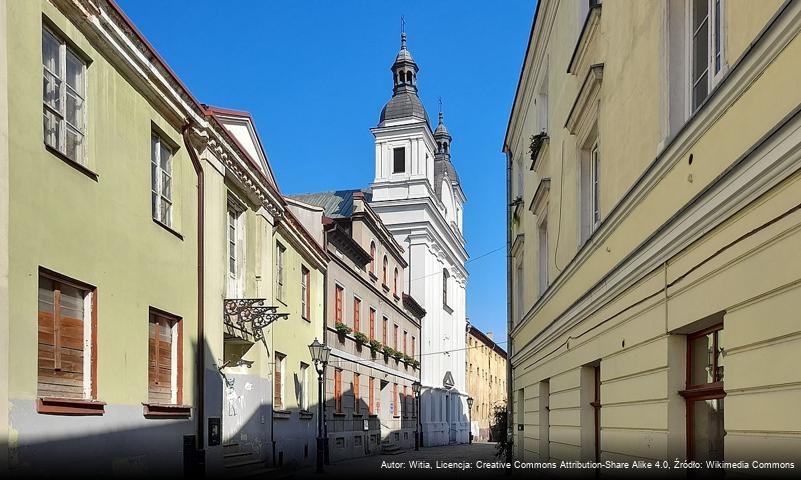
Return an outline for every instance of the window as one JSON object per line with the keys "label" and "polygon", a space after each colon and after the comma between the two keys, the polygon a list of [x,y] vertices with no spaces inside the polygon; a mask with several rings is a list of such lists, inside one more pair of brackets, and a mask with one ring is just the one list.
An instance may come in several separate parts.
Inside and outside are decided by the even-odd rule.
{"label": "window", "polygon": [[725,395],[723,379],[724,369],[720,362],[723,349],[721,345],[723,330],[723,325],[719,324],[687,336],[687,369],[686,390],[679,392],[686,400],[687,414],[687,455],[689,459],[701,461],[723,459],[724,439],[724,399]]}
{"label": "window", "polygon": [[371,307],[369,310],[369,340],[374,340],[375,338],[375,318],[376,310]]}
{"label": "window", "polygon": [[354,333],[360,332],[360,321],[361,301],[359,298],[354,296],[353,303],[353,310],[354,330],[353,328]]}
{"label": "window", "polygon": [[403,147],[393,148],[393,173],[401,173],[405,172],[405,148]]}
{"label": "window", "polygon": [[403,335],[403,350],[402,350],[404,354],[407,354],[407,338],[408,334],[406,330],[404,330]]}
{"label": "window", "polygon": [[394,324],[393,337],[393,347],[396,351],[398,348],[398,340],[399,326],[396,324]]}
{"label": "window", "polygon": [[402,413],[404,417],[408,417],[409,413],[408,412],[408,404],[407,387],[405,384],[402,391],[403,399],[402,403],[403,407],[402,409]]}
{"label": "window", "polygon": [[443,274],[442,287],[442,298],[443,306],[448,306],[448,285],[449,273],[447,269],[443,269],[442,274]]}
{"label": "window", "polygon": [[305,266],[301,266],[301,306],[302,318],[310,321],[310,272]]}
{"label": "window", "polygon": [[298,394],[299,405],[301,410],[305,411],[309,411],[309,400],[308,396],[309,394],[308,373],[309,365],[302,362],[300,364],[300,377],[299,386],[300,390]]}
{"label": "window", "polygon": [[386,255],[383,258],[383,266],[382,281],[385,286],[387,285],[387,277],[388,263],[388,259]]}
{"label": "window", "polygon": [[227,224],[226,234],[227,238],[227,294],[228,298],[241,298],[244,290],[244,285],[242,281],[244,244],[242,222],[242,214],[244,207],[231,196],[229,195],[228,199],[226,220]]}
{"label": "window", "polygon": [[375,275],[375,263],[376,249],[375,242],[371,240],[370,249],[370,261],[369,272],[374,275]]}
{"label": "window", "polygon": [[229,202],[227,212],[228,228],[227,232],[228,240],[228,273],[230,277],[235,278],[237,277],[238,265],[237,240],[238,234],[238,219],[239,213],[232,203]]}
{"label": "window", "polygon": [[412,336],[411,345],[411,355],[410,355],[413,359],[415,356],[415,345],[416,341],[415,336]]}
{"label": "window", "polygon": [[276,351],[274,359],[275,360],[274,367],[274,410],[283,410],[285,406],[284,403],[284,392],[283,377],[285,360],[286,356]]}
{"label": "window", "polygon": [[342,413],[342,369],[335,369],[334,376],[334,393],[335,413]]}
{"label": "window", "polygon": [[523,304],[524,300],[523,296],[524,288],[524,277],[522,260],[519,254],[515,259],[516,264],[515,271],[514,285],[515,287],[515,296],[513,304],[515,313],[514,317],[514,321],[518,322],[522,320],[523,312]]}
{"label": "window", "polygon": [[723,25],[722,0],[690,0],[690,18],[691,48],[690,54],[691,90],[692,112],[696,110],[706,98],[712,88],[719,80],[722,73],[723,65],[722,29]]}
{"label": "window", "polygon": [[[586,143],[584,148],[581,152],[582,159],[580,168],[581,172],[581,243],[586,242],[599,225],[601,220],[600,199],[600,158],[597,133],[594,133]],[[598,131],[594,126],[594,131]]]}
{"label": "window", "polygon": [[387,345],[388,345],[387,341],[388,329],[388,319],[385,315],[383,318],[382,339],[382,344],[386,346]]}
{"label": "window", "polygon": [[[548,222],[547,215],[543,214],[538,225],[538,241],[539,239],[538,250],[539,290],[539,294],[543,295],[548,286],[549,281],[548,248]],[[522,316],[522,302],[520,306],[521,318]]]}
{"label": "window", "polygon": [[178,404],[182,403],[181,369],[182,370],[180,350],[182,340],[180,319],[151,309],[149,317],[149,331],[148,350],[149,354],[148,371],[148,402],[158,404]]}
{"label": "window", "polygon": [[276,280],[277,284],[276,291],[276,296],[278,300],[283,301],[284,297],[285,263],[285,247],[281,244],[277,242],[276,245]]}
{"label": "window", "polygon": [[343,323],[343,303],[344,289],[340,286],[336,284],[335,291],[335,324]]}
{"label": "window", "polygon": [[369,415],[374,415],[374,377],[370,377],[369,380],[369,386],[368,384],[369,390],[368,396],[369,402]]}
{"label": "window", "polygon": [[59,38],[45,27],[42,32],[43,88],[43,127],[45,144],[59,152],[76,163],[85,164],[85,154],[86,114],[85,103],[86,81],[86,64],[66,42]]}
{"label": "window", "polygon": [[359,390],[360,376],[358,373],[354,373],[353,381],[354,403],[354,414],[359,416],[360,412],[360,395]]}
{"label": "window", "polygon": [[169,146],[165,143],[161,137],[152,132],[151,137],[151,188],[152,192],[151,199],[152,215],[153,219],[168,227],[172,227],[172,152]]}
{"label": "window", "polygon": [[393,278],[393,294],[398,297],[398,269],[396,268],[394,269]]}
{"label": "window", "polygon": [[38,309],[38,375],[37,394],[41,397],[53,397],[75,399],[91,399],[96,395],[94,366],[91,361],[92,351],[96,348],[94,335],[95,289],[59,276],[39,272]]}

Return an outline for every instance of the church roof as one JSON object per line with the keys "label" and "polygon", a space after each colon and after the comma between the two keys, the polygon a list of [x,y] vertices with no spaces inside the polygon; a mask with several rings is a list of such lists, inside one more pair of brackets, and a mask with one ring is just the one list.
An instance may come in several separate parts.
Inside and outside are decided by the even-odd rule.
{"label": "church roof", "polygon": [[352,216],[353,212],[353,194],[361,191],[368,202],[372,199],[372,193],[358,189],[352,189],[350,190],[327,191],[323,192],[290,195],[289,197],[296,200],[323,208],[323,215],[332,218],[346,218]]}
{"label": "church roof", "polygon": [[455,168],[449,158],[435,158],[434,165],[434,177],[435,189],[437,196],[441,198],[442,182],[446,175],[446,173],[451,185],[460,183],[459,178]]}
{"label": "church roof", "polygon": [[410,92],[402,92],[394,95],[383,108],[380,115],[380,123],[389,120],[407,118],[415,118],[429,122],[429,119],[425,108],[416,93]]}

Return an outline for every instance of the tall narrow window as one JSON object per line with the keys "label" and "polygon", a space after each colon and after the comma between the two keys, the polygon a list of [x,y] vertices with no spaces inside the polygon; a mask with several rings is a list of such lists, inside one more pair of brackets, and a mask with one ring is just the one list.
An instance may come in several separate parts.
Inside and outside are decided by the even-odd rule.
{"label": "tall narrow window", "polygon": [[393,148],[393,173],[401,173],[405,172],[405,148],[403,147]]}
{"label": "tall narrow window", "polygon": [[580,179],[581,192],[580,231],[580,238],[582,243],[586,242],[597,228],[601,221],[600,198],[600,156],[597,132],[597,127],[593,127],[593,131],[581,150]]}
{"label": "tall narrow window", "polygon": [[40,273],[39,278],[38,307],[38,377],[37,394],[41,397],[55,397],[75,399],[88,399],[94,397],[94,380],[92,372],[91,351],[95,346],[93,341],[86,341],[92,338],[92,304],[95,293],[91,288],[64,278]]}
{"label": "tall narrow window", "polygon": [[411,339],[411,355],[410,355],[413,359],[415,356],[415,346],[416,340],[415,336],[412,336]]}
{"label": "tall narrow window", "polygon": [[387,277],[388,263],[388,259],[386,255],[383,258],[383,262],[382,279],[383,285],[387,286]]}
{"label": "tall narrow window", "polygon": [[151,201],[153,219],[169,227],[172,227],[172,209],[173,205],[172,196],[172,152],[170,148],[161,137],[154,133],[151,136]]}
{"label": "tall narrow window", "polygon": [[593,231],[597,229],[601,219],[600,206],[600,160],[597,140],[593,145],[590,154],[590,193],[591,197],[590,206],[590,211],[592,225],[591,227]]}
{"label": "tall narrow window", "polygon": [[542,295],[548,287],[549,280],[548,243],[548,222],[547,215],[542,215],[538,225],[538,259],[539,281],[539,294]]}
{"label": "tall narrow window", "polygon": [[376,310],[371,307],[369,310],[369,340],[374,340],[375,338],[375,318]]}
{"label": "tall narrow window", "polygon": [[335,412],[342,413],[342,369],[335,369],[334,374],[334,394]]}
{"label": "tall narrow window", "polygon": [[403,407],[402,408],[402,413],[403,417],[408,417],[409,413],[408,410],[408,406],[407,401],[408,403],[407,387],[408,386],[404,385],[402,391],[403,400],[402,403]]}
{"label": "tall narrow window", "polygon": [[383,318],[382,333],[382,344],[386,346],[387,345],[388,345],[387,341],[388,333],[388,319],[385,315]]}
{"label": "tall narrow window", "polygon": [[361,412],[360,403],[360,375],[357,373],[353,373],[353,382],[354,404],[354,414],[358,416]]}
{"label": "tall narrow window", "polygon": [[236,278],[237,276],[238,265],[237,242],[238,227],[237,222],[238,213],[234,206],[229,203],[227,212],[228,226],[228,271],[229,277]]}
{"label": "tall narrow window", "polygon": [[442,274],[442,300],[443,306],[448,306],[448,287],[449,273],[447,269],[443,269]]}
{"label": "tall narrow window", "polygon": [[396,351],[398,348],[398,342],[399,326],[396,324],[394,324],[393,337],[393,347]]}
{"label": "tall narrow window", "polygon": [[403,332],[403,342],[402,347],[403,345],[403,350],[402,350],[404,354],[407,354],[407,339],[408,333],[405,329]]}
{"label": "tall narrow window", "polygon": [[723,28],[722,0],[691,0],[690,25],[690,30],[692,38],[690,66],[691,74],[691,91],[692,111],[696,110],[707,97],[711,89],[720,78],[723,68],[722,28]]}
{"label": "tall narrow window", "polygon": [[600,463],[601,451],[601,388],[600,365],[596,365],[593,369],[594,385],[594,399],[591,404],[594,416],[594,431],[595,461]]}
{"label": "tall narrow window", "polygon": [[343,303],[344,289],[338,285],[335,288],[335,324],[343,323]]}
{"label": "tall narrow window", "polygon": [[181,359],[179,354],[181,338],[181,324],[179,319],[151,309],[149,319],[149,340],[148,344],[149,358],[148,370],[149,386],[149,402],[159,404],[180,404],[182,400],[182,392],[180,379]]}
{"label": "tall narrow window", "polygon": [[274,380],[273,384],[274,392],[274,410],[283,410],[285,406],[284,403],[284,381],[283,383],[285,359],[286,357],[283,353],[276,352],[274,356]]}
{"label": "tall narrow window", "polygon": [[393,387],[391,405],[391,410],[395,418],[400,416],[398,401],[398,384],[394,382]]}
{"label": "tall narrow window", "polygon": [[353,303],[353,317],[354,325],[353,329],[354,333],[360,332],[360,323],[361,301],[359,298],[354,296]]}
{"label": "tall narrow window", "polygon": [[310,321],[310,305],[311,301],[310,294],[310,272],[305,266],[301,266],[301,306],[302,318]]}
{"label": "tall narrow window", "polygon": [[375,275],[375,265],[376,249],[375,242],[371,240],[370,249],[370,259],[369,272]]}
{"label": "tall narrow window", "polygon": [[375,414],[374,405],[374,377],[370,377],[369,380],[369,386],[368,384],[369,390],[368,396],[369,400],[369,415],[373,415]]}
{"label": "tall narrow window", "polygon": [[686,399],[687,411],[687,455],[689,459],[701,461],[708,460],[722,460],[724,456],[724,400],[725,394],[723,378],[724,370],[720,363],[721,359],[723,332],[723,324],[719,324],[687,336],[687,370],[686,389],[679,393]]}
{"label": "tall narrow window", "polygon": [[393,278],[393,294],[398,297],[398,269],[396,268],[394,269]]}
{"label": "tall narrow window", "polygon": [[304,411],[309,411],[309,394],[308,373],[309,365],[305,363],[301,362],[300,367],[299,389],[298,396],[300,409]]}
{"label": "tall narrow window", "polygon": [[284,299],[285,269],[285,248],[281,243],[276,242],[276,296],[278,300],[283,301]]}
{"label": "tall narrow window", "polygon": [[524,299],[523,297],[524,287],[523,281],[524,283],[523,265],[522,261],[519,257],[515,259],[516,263],[514,285],[514,299],[513,305],[515,314],[513,319],[516,323],[522,320]]}
{"label": "tall narrow window", "polygon": [[43,86],[43,120],[45,144],[59,152],[69,159],[80,164],[85,164],[86,111],[85,107],[86,85],[86,64],[65,42],[45,27],[42,32]]}

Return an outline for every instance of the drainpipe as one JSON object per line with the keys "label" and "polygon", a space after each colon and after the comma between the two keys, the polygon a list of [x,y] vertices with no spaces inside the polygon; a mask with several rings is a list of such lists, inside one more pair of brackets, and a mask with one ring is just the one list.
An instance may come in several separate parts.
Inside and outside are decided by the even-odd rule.
{"label": "drainpipe", "polygon": [[205,350],[204,323],[205,319],[204,312],[204,201],[204,172],[200,161],[190,141],[189,132],[191,124],[187,123],[182,129],[182,136],[197,177],[197,216],[197,318],[197,373],[198,395],[196,399],[197,441],[198,451],[203,452],[205,447],[204,434],[205,415],[204,406],[205,384],[204,380],[205,372]]}
{"label": "drainpipe", "polygon": [[[511,166],[512,162],[511,153],[507,145],[504,149],[506,156],[506,246],[507,268],[507,352],[508,358],[506,368],[507,366],[507,443],[510,439],[509,436],[514,415],[512,374],[511,359],[513,354],[512,349],[512,340],[511,331],[513,326],[512,317],[513,312],[512,303],[512,269],[511,246],[511,215],[512,211],[511,200]],[[507,463],[511,465],[512,457],[511,448],[507,453]]]}

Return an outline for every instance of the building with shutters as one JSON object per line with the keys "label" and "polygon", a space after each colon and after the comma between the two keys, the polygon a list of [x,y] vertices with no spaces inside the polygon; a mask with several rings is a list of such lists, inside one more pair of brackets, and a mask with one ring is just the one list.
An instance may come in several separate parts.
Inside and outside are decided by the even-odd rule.
{"label": "building with shutters", "polygon": [[0,196],[0,334],[0,412],[8,419],[0,423],[0,466],[20,475],[157,475],[253,473],[264,466],[313,463],[318,401],[308,346],[322,330],[326,255],[322,248],[322,227],[315,234],[302,226],[293,205],[282,196],[250,114],[200,104],[114,2],[109,0],[0,3]]}
{"label": "building with shutters", "polygon": [[801,262],[797,261],[801,237],[801,90],[797,87],[801,64],[801,3],[792,1],[680,0],[633,2],[618,0],[562,2],[546,0],[538,2],[504,142],[508,171],[510,420],[517,460],[573,460],[665,459],[799,461],[801,449],[801,373],[794,366],[801,353]]}
{"label": "building with shutters", "polygon": [[418,409],[411,384],[420,380],[420,355],[421,326],[426,312],[404,289],[406,262],[403,249],[395,240],[368,202],[369,196],[358,189],[293,196],[293,200],[310,206],[310,210],[320,212],[315,221],[324,228],[325,247],[329,260],[326,278],[327,317],[324,330],[325,342],[331,349],[325,382],[326,422],[329,457],[331,461],[374,454],[399,449],[412,449],[415,445],[415,435],[418,431]]}

